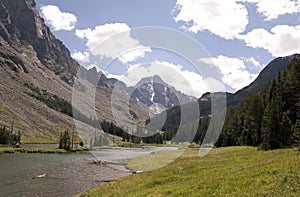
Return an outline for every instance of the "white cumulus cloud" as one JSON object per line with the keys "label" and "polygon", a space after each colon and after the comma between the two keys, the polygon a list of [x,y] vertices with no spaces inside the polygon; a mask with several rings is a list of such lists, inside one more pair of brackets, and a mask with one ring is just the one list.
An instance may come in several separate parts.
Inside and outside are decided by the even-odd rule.
{"label": "white cumulus cloud", "polygon": [[141,57],[145,57],[144,56],[146,52],[150,52],[152,51],[150,47],[139,46],[141,47],[137,47],[132,50],[128,51],[125,51],[127,52],[121,54],[119,58],[120,61],[125,64],[125,63],[134,61],[135,60]]}
{"label": "white cumulus cloud", "polygon": [[93,29],[89,29],[91,28],[81,30],[77,29],[75,35],[83,39],[87,39],[86,45],[91,54],[95,56],[100,55],[98,56],[103,56],[108,57],[113,59],[118,58],[121,62],[125,63],[133,61],[136,59],[144,56],[146,52],[150,52],[152,48],[142,46],[139,41],[131,37],[130,32],[130,27],[125,23],[111,23],[97,26]]}
{"label": "white cumulus cloud", "polygon": [[149,77],[156,75],[160,76],[164,82],[174,87],[178,90],[185,94],[194,96],[199,97],[204,93],[209,91],[213,92],[220,91],[224,91],[224,86],[222,83],[215,80],[211,78],[209,79],[205,79],[199,74],[188,70],[184,70],[182,66],[180,65],[164,61],[155,61],[146,65],[137,64],[130,65],[128,69],[127,73],[121,76],[111,75],[107,76],[117,78],[129,86],[135,86],[142,78]]}
{"label": "white cumulus cloud", "polygon": [[220,56],[212,58],[202,58],[198,61],[217,67],[220,71],[223,76],[223,82],[232,88],[236,90],[238,90],[248,85],[255,79],[257,75],[256,74],[252,74],[247,71],[245,63],[242,59],[236,58],[232,58],[221,55]]}
{"label": "white cumulus cloud", "polygon": [[265,16],[266,20],[270,20],[275,19],[282,15],[288,14],[292,14],[300,12],[300,1],[298,0],[241,0],[245,2],[254,3],[257,7],[257,12],[258,12],[264,16]]}
{"label": "white cumulus cloud", "polygon": [[228,0],[224,1],[220,0],[177,0],[176,5],[179,11],[178,15],[174,18],[176,22],[182,21],[186,24],[182,27],[188,31],[195,32],[207,30],[223,38],[227,39],[231,39],[236,37],[236,36],[244,31],[248,23],[248,13],[246,7],[237,1],[235,0]]}
{"label": "white cumulus cloud", "polygon": [[248,12],[245,3],[254,4],[258,13],[265,17],[265,20],[269,20],[276,19],[280,16],[287,14],[294,14],[300,12],[300,0],[228,0],[224,1],[220,0],[176,0],[176,6],[177,14],[174,18],[176,22],[184,22],[183,29],[195,33],[206,31],[206,30],[225,39],[234,39],[244,32],[249,22],[248,17]]}
{"label": "white cumulus cloud", "polygon": [[57,6],[53,5],[48,5],[44,6],[41,6],[41,14],[42,16],[45,20],[48,25],[55,31],[63,30],[67,30],[69,31],[74,29],[77,22],[77,18],[74,14],[66,12],[62,12]]}
{"label": "white cumulus cloud", "polygon": [[257,67],[262,67],[266,66],[262,64],[253,57],[249,57],[251,58],[241,58],[246,62],[248,62]]}
{"label": "white cumulus cloud", "polygon": [[76,51],[72,53],[72,58],[73,58],[81,62],[89,62],[89,53],[87,52],[78,52]]}
{"label": "white cumulus cloud", "polygon": [[238,37],[243,40],[244,40],[248,47],[249,46],[255,48],[261,48],[265,49],[274,56],[277,57],[281,56],[285,56],[300,52],[300,26],[277,25],[270,30],[270,32],[262,28],[255,29],[245,35],[242,35]]}

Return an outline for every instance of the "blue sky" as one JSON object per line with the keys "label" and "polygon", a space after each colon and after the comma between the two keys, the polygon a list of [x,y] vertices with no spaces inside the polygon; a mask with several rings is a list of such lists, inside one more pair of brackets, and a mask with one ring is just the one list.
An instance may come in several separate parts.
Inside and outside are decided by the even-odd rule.
{"label": "blue sky", "polygon": [[[300,52],[300,0],[228,0],[224,1],[216,0],[172,0],[168,1],[154,0],[150,1],[142,0],[60,0],[37,0],[37,6],[40,13],[56,37],[63,41],[70,51],[73,57],[78,60],[81,65],[88,68],[95,66],[108,76],[117,78],[132,86],[138,82],[140,78],[158,74],[167,82],[182,92],[199,97],[206,91],[218,91],[224,88],[228,91],[234,92],[252,82],[267,63],[274,58],[293,54]],[[190,62],[181,54],[147,45],[135,29],[146,26],[154,26],[166,28],[179,34],[182,38],[187,37],[201,45],[206,53],[201,53],[195,61],[204,66],[215,69],[219,77],[203,75],[199,69],[194,69],[194,64]],[[169,38],[169,44],[181,45],[180,39],[172,40],[164,34],[162,42]],[[159,40],[160,34],[150,35]],[[210,84],[211,80],[216,85],[212,88]],[[106,65],[110,62],[110,67]]]}

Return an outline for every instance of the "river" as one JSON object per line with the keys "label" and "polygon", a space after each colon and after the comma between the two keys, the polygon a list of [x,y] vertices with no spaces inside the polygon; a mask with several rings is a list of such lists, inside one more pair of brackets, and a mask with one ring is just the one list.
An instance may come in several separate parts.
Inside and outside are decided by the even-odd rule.
{"label": "river", "polygon": [[[82,193],[102,184],[106,181],[113,180],[123,176],[129,175],[131,172],[126,169],[122,164],[123,160],[128,158],[151,153],[151,152],[160,150],[163,148],[157,147],[148,147],[141,149],[103,149],[87,152],[71,154],[6,154],[0,155],[0,196],[7,196],[11,197],[16,196],[71,196],[75,194]],[[111,165],[102,165],[92,164],[92,160],[101,160],[110,163],[114,163]],[[47,173],[47,176],[43,178],[37,178],[37,176]],[[163,150],[164,150],[168,147],[164,147]]]}

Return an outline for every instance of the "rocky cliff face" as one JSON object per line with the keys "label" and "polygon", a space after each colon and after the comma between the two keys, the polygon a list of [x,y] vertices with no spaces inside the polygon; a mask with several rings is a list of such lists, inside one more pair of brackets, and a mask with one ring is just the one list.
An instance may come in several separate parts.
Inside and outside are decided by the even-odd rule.
{"label": "rocky cliff face", "polygon": [[76,72],[79,67],[78,63],[70,57],[70,53],[61,41],[57,40],[53,35],[40,17],[36,8],[34,0],[0,0],[0,125],[9,126],[14,122],[14,129],[23,131],[25,137],[36,138],[56,138],[62,130],[71,129],[75,126],[72,118],[50,108],[39,100],[31,96],[37,92],[49,95],[55,95],[70,102],[72,97],[72,85]]}
{"label": "rocky cliff face", "polygon": [[[24,47],[36,52],[36,56],[40,62],[42,64],[59,76],[67,83],[72,84],[74,81],[74,77],[79,66],[77,62],[71,58],[70,53],[63,43],[54,37],[47,26],[45,24],[42,18],[40,18],[36,8],[34,0],[19,0],[15,1],[7,0],[0,0],[0,13],[1,17],[0,26],[0,34],[3,39],[1,43],[3,45],[8,45],[18,53],[24,53]],[[28,72],[28,70],[21,60],[16,64],[21,66],[23,71]]]}

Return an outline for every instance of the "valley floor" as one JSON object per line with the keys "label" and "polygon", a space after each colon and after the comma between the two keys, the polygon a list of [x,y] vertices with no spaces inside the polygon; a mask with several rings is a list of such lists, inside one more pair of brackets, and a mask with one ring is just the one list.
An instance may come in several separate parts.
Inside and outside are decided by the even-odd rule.
{"label": "valley floor", "polygon": [[[257,148],[249,147],[227,147],[213,149],[209,154],[202,158],[199,157],[199,150],[191,149],[187,150],[183,155],[170,164],[164,167],[154,171],[137,174],[133,174],[104,185],[79,196],[177,196],[300,196],[300,153],[293,149],[285,149],[270,151],[258,151]],[[162,156],[160,153],[156,156],[150,155],[136,158],[128,162],[128,166],[138,170],[139,166],[133,164],[139,163],[145,161],[143,166],[149,164]]]}

